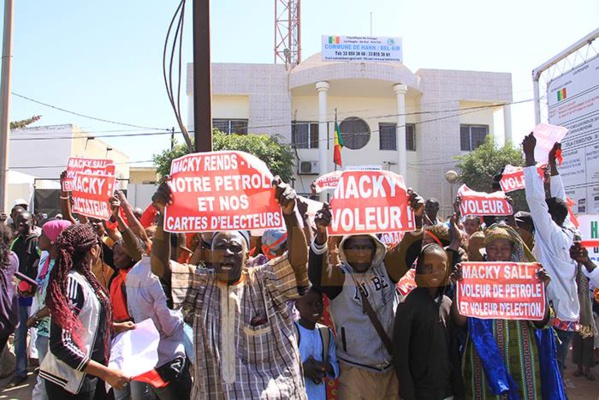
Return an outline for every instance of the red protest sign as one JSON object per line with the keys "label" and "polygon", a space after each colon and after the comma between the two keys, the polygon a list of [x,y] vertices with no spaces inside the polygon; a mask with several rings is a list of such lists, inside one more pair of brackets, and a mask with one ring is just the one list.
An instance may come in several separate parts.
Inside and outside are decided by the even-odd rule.
{"label": "red protest sign", "polygon": [[113,161],[109,159],[94,159],[71,157],[67,163],[67,170],[66,178],[63,182],[62,187],[63,191],[73,191],[73,181],[77,173],[81,173],[93,175],[100,175],[115,176],[115,166]]}
{"label": "red protest sign", "polygon": [[[516,190],[520,190],[525,188],[524,171],[522,167],[515,167],[508,164],[505,168],[500,181],[500,184],[502,191],[508,193]],[[543,180],[545,172],[544,168],[546,164],[542,164],[537,166],[537,171]]]}
{"label": "red protest sign", "polygon": [[173,204],[165,209],[164,230],[171,232],[182,232],[186,233],[202,231],[239,230],[258,230],[282,227],[283,221],[281,209],[274,197],[275,190],[272,186],[273,177],[265,163],[253,155],[237,151],[219,151],[221,152],[197,153],[186,155],[173,161],[171,167],[171,179],[169,183],[173,196]]}
{"label": "red protest sign", "polygon": [[545,314],[545,286],[535,275],[542,266],[537,263],[484,262],[467,262],[461,264],[462,279],[456,284],[456,298],[458,309],[461,315],[483,319],[530,320],[542,320]]}
{"label": "red protest sign", "polygon": [[414,215],[409,205],[409,197],[402,177],[389,171],[359,171],[351,170],[342,173],[337,187],[330,202],[332,213],[332,221],[328,228],[329,235],[360,234],[405,231],[415,229]]}
{"label": "red protest sign", "polygon": [[461,215],[513,215],[513,210],[506,198],[505,193],[501,191],[490,193],[477,192],[470,189],[464,184],[458,190],[457,195],[461,197],[460,209]]}
{"label": "red protest sign", "polygon": [[395,246],[400,243],[405,233],[403,232],[387,232],[382,234],[380,239],[382,243],[391,248]]}
{"label": "red protest sign", "polygon": [[73,212],[90,217],[106,220],[110,218],[111,214],[109,200],[113,194],[115,186],[115,176],[85,174],[77,172],[73,181],[72,196],[74,201],[73,206]]}
{"label": "red protest sign", "polygon": [[315,188],[316,193],[319,193],[327,189],[335,189],[337,186],[340,177],[343,171],[334,171],[323,175],[317,178],[313,183]]}

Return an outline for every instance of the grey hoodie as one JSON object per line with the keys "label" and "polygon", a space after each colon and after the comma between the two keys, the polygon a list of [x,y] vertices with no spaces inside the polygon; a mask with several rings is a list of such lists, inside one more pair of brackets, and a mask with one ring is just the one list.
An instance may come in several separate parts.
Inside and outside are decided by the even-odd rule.
{"label": "grey hoodie", "polygon": [[[339,246],[342,263],[341,267],[344,272],[344,278],[343,287],[339,295],[331,299],[329,308],[337,333],[336,337],[337,353],[339,360],[360,368],[376,371],[385,371],[391,367],[392,357],[387,351],[368,316],[363,310],[358,285],[363,288],[371,305],[390,338],[392,337],[395,311],[398,304],[398,298],[395,286],[388,274],[384,262],[386,251],[385,245],[373,235],[368,235],[375,241],[376,249],[371,266],[365,273],[356,273],[348,264],[342,247],[349,236],[344,237]],[[312,250],[317,251],[313,245]]]}

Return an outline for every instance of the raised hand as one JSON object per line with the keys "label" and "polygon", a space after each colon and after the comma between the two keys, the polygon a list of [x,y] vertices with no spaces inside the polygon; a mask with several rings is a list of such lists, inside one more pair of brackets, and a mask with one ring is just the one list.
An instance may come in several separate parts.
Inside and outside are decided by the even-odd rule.
{"label": "raised hand", "polygon": [[287,215],[291,215],[294,211],[296,200],[297,195],[294,189],[290,185],[283,182],[277,175],[273,180],[272,185],[276,187],[275,193],[275,197],[276,201],[280,204],[282,208],[283,214]]}

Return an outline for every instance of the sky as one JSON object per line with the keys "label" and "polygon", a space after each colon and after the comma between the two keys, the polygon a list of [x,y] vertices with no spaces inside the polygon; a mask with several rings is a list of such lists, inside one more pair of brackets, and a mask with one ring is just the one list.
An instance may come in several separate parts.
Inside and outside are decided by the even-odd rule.
{"label": "sky", "polygon": [[[113,0],[93,1],[70,0],[48,1],[14,0],[12,87],[13,93],[80,114],[142,127],[138,128],[92,120],[49,107],[12,95],[10,119],[14,121],[42,114],[42,119],[33,126],[75,124],[129,155],[132,161],[144,166],[155,155],[170,146],[169,134],[128,138],[123,135],[178,128],[166,94],[162,72],[162,53],[168,25],[179,2],[175,0]],[[370,35],[398,37],[402,37],[404,64],[414,72],[422,68],[512,72],[514,102],[533,99],[531,71],[567,47],[599,27],[599,2],[595,0],[507,0],[494,2],[475,0],[422,0],[418,1],[388,0],[353,1],[345,0],[301,0],[302,53],[304,59],[320,51],[320,35]],[[211,2],[211,33],[212,61],[224,63],[274,63],[274,10],[275,0],[217,0]],[[513,106],[512,114],[514,139],[518,140],[534,126],[533,102]],[[192,61],[192,0],[186,6],[183,57],[184,64]],[[184,67],[182,79],[183,120],[187,121],[186,73]]]}

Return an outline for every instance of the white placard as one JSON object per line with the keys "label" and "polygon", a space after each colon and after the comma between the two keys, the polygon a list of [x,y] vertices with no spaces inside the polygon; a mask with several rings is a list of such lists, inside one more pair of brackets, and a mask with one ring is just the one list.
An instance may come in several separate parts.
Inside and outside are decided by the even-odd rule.
{"label": "white placard", "polygon": [[331,36],[323,35],[321,55],[322,61],[344,61],[367,62],[403,62],[402,51],[403,50],[401,38],[395,37],[348,36]]}

